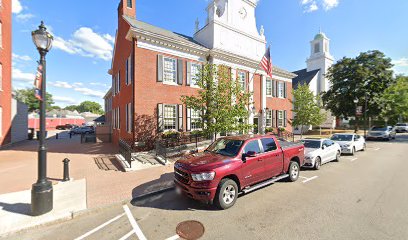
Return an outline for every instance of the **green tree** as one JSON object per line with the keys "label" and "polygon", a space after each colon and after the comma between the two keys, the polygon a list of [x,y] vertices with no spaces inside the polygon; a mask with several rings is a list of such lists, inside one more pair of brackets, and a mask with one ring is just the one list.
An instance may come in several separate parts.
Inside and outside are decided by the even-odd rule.
{"label": "green tree", "polygon": [[[16,90],[15,93],[15,98],[19,101],[23,102],[24,103],[28,106],[28,109],[30,112],[39,110],[40,105],[40,101],[35,97],[35,88],[27,88],[25,89]],[[46,106],[47,110],[51,109],[52,104],[54,104],[53,98],[51,94],[47,92],[46,95]]]}
{"label": "green tree", "polygon": [[247,131],[252,128],[252,125],[248,124],[247,121],[249,115],[248,110],[252,93],[242,90],[242,87],[236,79],[232,79],[229,69],[225,66],[220,66],[209,64],[205,64],[196,76],[196,83],[200,88],[198,94],[190,96],[182,96],[181,100],[187,107],[195,110],[201,112],[202,123],[200,124],[204,132],[208,134],[215,135],[222,132],[232,132],[236,131],[243,132]]}
{"label": "green tree", "polygon": [[[391,59],[386,57],[382,52],[376,50],[361,53],[355,58],[344,58],[340,60],[329,69],[327,76],[332,86],[322,97],[325,107],[331,111],[336,117],[348,117],[355,116],[358,123],[358,117],[356,114],[356,106],[365,106],[365,98],[368,102],[367,109],[363,109],[363,111],[367,110],[367,116],[375,116],[379,114],[381,108],[375,98],[383,93],[393,81],[393,75]],[[354,129],[358,129],[357,123]],[[357,100],[357,104],[353,101]]]}
{"label": "green tree", "polygon": [[100,104],[96,102],[90,101],[85,101],[81,103],[80,104],[77,108],[78,112],[91,112],[97,114],[103,114],[103,110]]}
{"label": "green tree", "polygon": [[78,111],[78,105],[70,105],[68,106],[67,106],[63,109],[65,110],[74,111]]}
{"label": "green tree", "polygon": [[325,121],[326,115],[321,112],[321,108],[319,107],[318,103],[320,99],[314,95],[312,91],[310,91],[309,86],[305,84],[306,85],[301,85],[295,90],[293,90],[294,107],[293,111],[294,115],[293,126],[300,126],[301,132],[301,138],[303,138],[303,126],[316,126],[320,125]]}
{"label": "green tree", "polygon": [[381,112],[380,116],[383,118],[387,118],[395,122],[406,120],[408,119],[408,76],[397,76],[395,82],[387,88],[381,96],[377,98],[377,102],[381,107]]}

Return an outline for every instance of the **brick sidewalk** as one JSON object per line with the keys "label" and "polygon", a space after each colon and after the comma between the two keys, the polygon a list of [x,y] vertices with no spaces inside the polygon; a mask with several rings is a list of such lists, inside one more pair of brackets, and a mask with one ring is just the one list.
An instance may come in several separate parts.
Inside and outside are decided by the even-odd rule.
{"label": "brick sidewalk", "polygon": [[[101,206],[120,201],[129,199],[150,191],[159,189],[172,183],[172,166],[160,166],[133,172],[123,172],[115,161],[112,162],[113,154],[118,152],[117,147],[112,144],[103,143],[89,144],[81,144],[79,135],[72,138],[57,139],[50,137],[47,141],[48,152],[47,171],[47,176],[56,183],[63,178],[63,167],[62,160],[66,158],[70,159],[70,178],[79,179],[85,178],[87,182],[87,206],[90,208]],[[32,141],[25,141],[3,150],[0,150],[0,194],[31,189],[31,185],[37,180],[37,156],[38,142],[34,140]]]}

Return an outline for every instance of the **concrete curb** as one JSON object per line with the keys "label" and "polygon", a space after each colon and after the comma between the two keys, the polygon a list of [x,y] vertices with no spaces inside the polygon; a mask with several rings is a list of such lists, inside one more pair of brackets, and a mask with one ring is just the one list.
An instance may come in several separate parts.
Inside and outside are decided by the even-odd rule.
{"label": "concrete curb", "polygon": [[133,202],[136,202],[153,196],[156,195],[169,191],[173,190],[175,189],[175,185],[173,183],[172,186],[168,187],[155,191],[144,194],[141,195],[134,198],[130,201],[131,205]]}

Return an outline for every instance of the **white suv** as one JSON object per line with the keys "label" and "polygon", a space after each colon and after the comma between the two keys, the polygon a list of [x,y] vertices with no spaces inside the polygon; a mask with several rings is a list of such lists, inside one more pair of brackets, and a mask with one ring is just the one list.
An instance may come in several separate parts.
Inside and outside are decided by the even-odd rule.
{"label": "white suv", "polygon": [[408,123],[397,123],[395,127],[396,132],[399,133],[404,132],[408,132]]}

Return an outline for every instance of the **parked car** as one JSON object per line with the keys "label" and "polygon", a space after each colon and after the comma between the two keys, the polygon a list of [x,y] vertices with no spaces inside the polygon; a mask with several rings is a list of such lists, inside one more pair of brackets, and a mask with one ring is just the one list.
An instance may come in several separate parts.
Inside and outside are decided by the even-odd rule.
{"label": "parked car", "polygon": [[364,137],[357,134],[351,133],[346,133],[342,134],[334,134],[330,139],[340,145],[342,154],[349,154],[353,155],[358,151],[365,151],[366,147],[366,142]]}
{"label": "parked car", "polygon": [[71,129],[76,126],[72,125],[73,124],[65,124],[63,125],[57,125],[56,128],[58,130],[64,130]]}
{"label": "parked car", "polygon": [[397,123],[395,127],[395,130],[397,133],[408,132],[408,123]]}
{"label": "parked car", "polygon": [[184,157],[176,162],[174,168],[175,183],[177,191],[193,199],[216,205],[219,209],[226,209],[232,207],[235,203],[240,192],[247,193],[265,186],[282,179],[288,178],[292,182],[298,180],[300,168],[304,163],[304,148],[303,143],[280,142],[273,136],[242,135],[244,136],[232,136],[218,139],[207,148],[204,152]]}
{"label": "parked car", "polygon": [[94,133],[94,129],[89,127],[78,127],[71,129],[70,133],[73,134],[89,134]]}
{"label": "parked car", "polygon": [[367,138],[367,140],[386,140],[388,141],[396,138],[396,130],[391,126],[388,126],[384,127],[372,127],[368,133]]}
{"label": "parked car", "polygon": [[322,164],[335,160],[335,161],[339,161],[341,156],[341,148],[339,144],[334,142],[329,139],[314,139],[309,138],[301,141],[304,143],[305,151],[305,162],[304,167],[310,168],[314,168],[315,170],[319,170]]}

